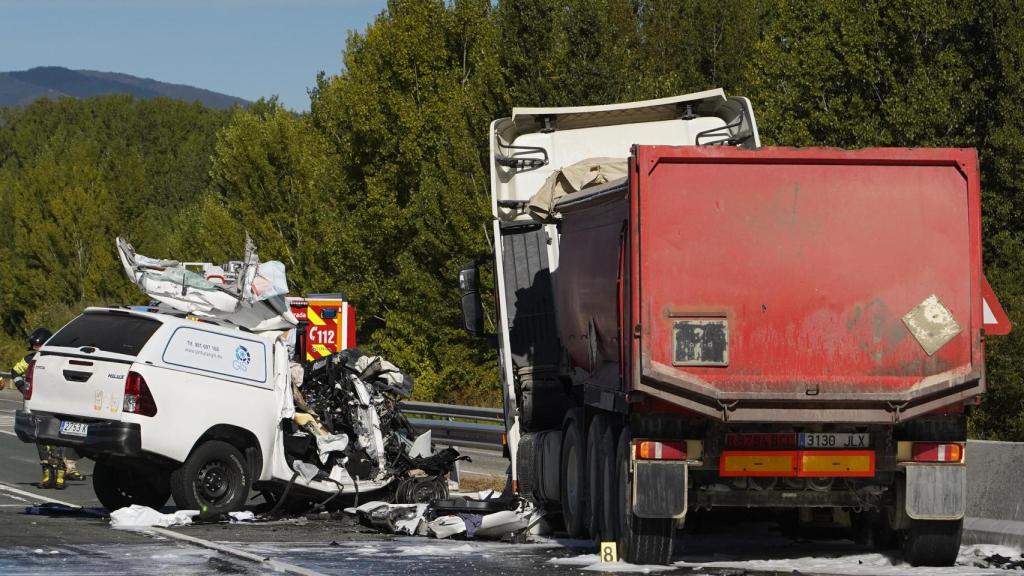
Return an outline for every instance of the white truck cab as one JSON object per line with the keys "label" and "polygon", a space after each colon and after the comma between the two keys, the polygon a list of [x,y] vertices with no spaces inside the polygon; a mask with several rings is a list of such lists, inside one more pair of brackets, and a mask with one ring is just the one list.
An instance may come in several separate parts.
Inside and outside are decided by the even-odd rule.
{"label": "white truck cab", "polygon": [[[16,414],[16,433],[24,441],[70,446],[97,462],[92,480],[99,501],[111,510],[135,503],[161,508],[172,494],[178,507],[214,514],[240,509],[253,486],[267,485],[272,490],[296,479],[283,450],[282,431],[294,412],[289,378],[287,346],[274,332],[257,334],[231,324],[200,319],[185,313],[133,307],[129,308],[90,308],[58,331],[37,354],[28,373],[25,409]],[[368,492],[387,486],[391,479],[354,480],[338,468],[337,478],[306,480],[302,487],[315,493],[328,494],[349,490]]]}

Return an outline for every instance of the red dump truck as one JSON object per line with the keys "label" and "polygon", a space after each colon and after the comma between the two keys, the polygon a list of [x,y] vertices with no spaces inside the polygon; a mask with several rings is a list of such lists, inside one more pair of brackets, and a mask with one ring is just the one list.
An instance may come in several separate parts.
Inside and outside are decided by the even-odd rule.
{"label": "red dump truck", "polygon": [[[676,98],[608,106],[517,110],[492,125],[495,307],[513,479],[519,491],[560,516],[569,535],[617,542],[620,555],[634,563],[669,563],[675,534],[689,513],[718,507],[777,508],[804,525],[839,524],[883,547],[900,544],[910,564],[951,566],[957,555],[965,510],[965,417],[985,390],[984,335],[1007,332],[1008,325],[982,274],[978,159],[973,149],[824,149],[761,148],[750,102],[715,90]],[[460,274],[467,329],[482,332],[477,262]]]}

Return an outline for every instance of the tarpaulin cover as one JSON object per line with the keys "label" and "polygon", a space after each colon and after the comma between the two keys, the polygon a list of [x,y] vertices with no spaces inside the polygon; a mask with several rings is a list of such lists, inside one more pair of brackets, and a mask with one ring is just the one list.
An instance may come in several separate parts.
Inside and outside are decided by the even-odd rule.
{"label": "tarpaulin cover", "polygon": [[566,195],[615,180],[623,178],[627,175],[627,160],[622,158],[597,157],[586,159],[553,172],[529,201],[529,207],[532,217],[543,222],[552,222],[558,219],[553,209],[557,200]]}

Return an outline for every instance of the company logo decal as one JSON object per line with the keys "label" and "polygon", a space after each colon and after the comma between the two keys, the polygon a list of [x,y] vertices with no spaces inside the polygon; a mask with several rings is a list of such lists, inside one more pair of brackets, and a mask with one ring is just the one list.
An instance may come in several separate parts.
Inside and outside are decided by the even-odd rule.
{"label": "company logo decal", "polygon": [[235,358],[233,365],[234,369],[243,372],[247,371],[251,362],[251,355],[246,347],[239,345],[235,350],[234,354]]}

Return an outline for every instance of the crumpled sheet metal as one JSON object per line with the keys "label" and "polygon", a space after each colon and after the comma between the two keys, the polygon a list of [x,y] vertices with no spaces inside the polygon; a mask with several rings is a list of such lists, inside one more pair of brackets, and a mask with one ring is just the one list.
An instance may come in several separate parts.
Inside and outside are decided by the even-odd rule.
{"label": "crumpled sheet metal", "polygon": [[539,518],[540,511],[528,504],[522,504],[514,510],[505,510],[482,515],[467,513],[439,515],[428,522],[427,517],[431,505],[426,504],[391,504],[381,501],[367,502],[360,507],[346,509],[346,512],[359,516],[361,522],[387,533],[426,536],[442,539],[463,535],[468,538],[499,539],[514,533],[526,530]]}
{"label": "crumpled sheet metal", "polygon": [[178,261],[152,258],[137,254],[131,244],[122,237],[117,237],[116,244],[118,254],[126,275],[149,297],[182,312],[223,320],[256,332],[291,330],[298,322],[283,299],[288,290],[284,265],[276,261],[260,263],[251,239],[247,237],[245,255],[236,278],[231,283],[219,275],[208,277],[187,269]]}

